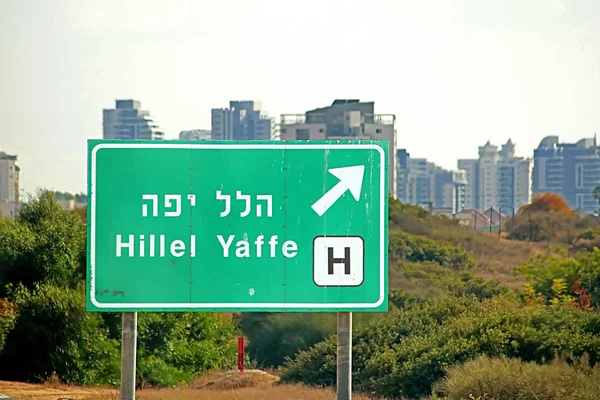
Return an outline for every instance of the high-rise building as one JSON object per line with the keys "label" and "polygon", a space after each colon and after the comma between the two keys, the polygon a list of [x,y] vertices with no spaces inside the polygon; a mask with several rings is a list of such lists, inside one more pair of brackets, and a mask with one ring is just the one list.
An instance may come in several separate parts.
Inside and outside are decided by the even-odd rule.
{"label": "high-rise building", "polygon": [[103,109],[103,139],[133,140],[161,140],[165,139],[164,131],[158,125],[150,115],[149,111],[141,110],[141,102],[136,100],[129,99],[125,100],[116,100],[116,109]]}
{"label": "high-rise building", "polygon": [[516,212],[520,207],[529,203],[531,198],[530,178],[531,174],[531,163],[530,159],[515,156],[515,146],[510,139],[499,152],[500,157],[497,166],[497,205],[499,210],[512,210]]}
{"label": "high-rise building", "polygon": [[180,132],[179,136],[179,140],[193,141],[206,140],[211,140],[211,130],[195,129],[192,130],[185,130]]}
{"label": "high-rise building", "polygon": [[464,205],[465,209],[479,209],[479,184],[478,186],[479,176],[478,159],[459,159],[457,163],[457,168],[465,173],[467,184],[464,190]]}
{"label": "high-rise building", "polygon": [[595,187],[600,184],[600,150],[597,145],[596,136],[582,139],[575,143],[559,143],[559,136],[548,136],[543,139],[534,151],[534,162],[532,179],[534,195],[546,192],[550,192],[558,194],[564,198],[572,208],[585,213],[595,213],[598,209],[598,203],[594,198],[592,193]]}
{"label": "high-rise building", "polygon": [[261,101],[230,101],[229,108],[216,108],[211,110],[212,140],[271,140],[275,137],[276,129],[276,125],[274,119],[269,117],[266,111],[261,109],[262,105]]}
{"label": "high-rise building", "polygon": [[460,159],[457,164],[458,168],[465,171],[468,184],[465,190],[465,208],[483,211],[490,208],[501,209],[505,212],[515,211],[530,201],[530,159],[515,156],[515,145],[510,139],[499,149],[488,141],[484,146],[479,146],[479,159]]}
{"label": "high-rise building", "polygon": [[397,197],[396,182],[397,173],[395,152],[397,147],[395,123],[395,115],[383,115],[374,113],[374,102],[362,102],[355,100],[337,99],[329,106],[308,111],[303,114],[282,114],[280,124],[280,140],[342,140],[357,139],[384,140],[389,143],[389,158],[388,162],[389,178],[388,184],[389,194],[393,197]]}
{"label": "high-rise building", "polygon": [[466,172],[461,170],[455,171],[446,170],[423,158],[411,158],[405,149],[398,149],[397,154],[398,169],[397,198],[404,203],[423,206],[449,214],[454,214],[465,208],[465,202]]}
{"label": "high-rise building", "polygon": [[18,213],[20,206],[20,168],[18,164],[18,157],[15,155],[10,155],[0,150],[0,216],[14,216]]}

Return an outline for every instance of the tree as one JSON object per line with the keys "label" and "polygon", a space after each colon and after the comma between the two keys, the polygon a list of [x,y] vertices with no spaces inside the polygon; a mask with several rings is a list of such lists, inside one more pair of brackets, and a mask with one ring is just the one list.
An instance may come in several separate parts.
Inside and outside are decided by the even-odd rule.
{"label": "tree", "polygon": [[600,203],[600,185],[597,185],[594,189],[592,193],[594,198]]}
{"label": "tree", "polygon": [[26,287],[31,289],[36,282],[47,282],[60,286],[74,288],[85,276],[85,257],[86,245],[85,226],[77,214],[63,211],[54,198],[54,194],[49,191],[41,191],[38,196],[29,203],[23,205],[20,214],[14,219],[5,218],[0,220],[0,290],[1,294],[6,294],[7,284],[22,284]]}
{"label": "tree", "polygon": [[527,213],[544,212],[552,212],[570,215],[574,214],[574,210],[571,209],[566,201],[558,194],[548,192],[535,195],[530,204],[524,205],[519,209],[518,213],[522,215]]}

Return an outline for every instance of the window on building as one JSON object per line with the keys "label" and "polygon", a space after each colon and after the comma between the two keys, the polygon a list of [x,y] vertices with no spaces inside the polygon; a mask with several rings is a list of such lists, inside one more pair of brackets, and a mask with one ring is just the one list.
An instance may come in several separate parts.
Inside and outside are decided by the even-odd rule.
{"label": "window on building", "polygon": [[577,194],[576,197],[576,209],[579,210],[583,209],[585,196],[584,194]]}
{"label": "window on building", "polygon": [[296,132],[296,139],[299,140],[309,140],[310,138],[310,134],[308,129],[297,129]]}
{"label": "window on building", "polygon": [[376,129],[376,133],[379,134],[383,133],[382,132],[382,130],[380,129]]}
{"label": "window on building", "polygon": [[323,128],[320,128],[319,131],[319,133],[323,133],[324,132]]}
{"label": "window on building", "polygon": [[284,127],[282,130],[281,128],[281,133],[286,133],[286,129]]}
{"label": "window on building", "polygon": [[583,188],[583,175],[584,171],[583,164],[577,164],[576,167],[576,188]]}

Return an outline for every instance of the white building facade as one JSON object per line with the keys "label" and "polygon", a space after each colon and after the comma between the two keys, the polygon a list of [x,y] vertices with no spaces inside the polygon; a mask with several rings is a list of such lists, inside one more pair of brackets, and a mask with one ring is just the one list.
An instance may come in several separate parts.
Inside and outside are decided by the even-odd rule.
{"label": "white building facade", "polygon": [[116,100],[116,107],[113,109],[103,109],[103,139],[128,140],[164,140],[165,136],[164,132],[154,120],[149,111],[141,109],[141,102],[136,100],[129,99],[125,100]]}
{"label": "white building facade", "polygon": [[0,151],[0,217],[9,216],[14,216],[17,214],[20,207],[20,168],[18,162],[18,157],[15,155],[10,155],[4,152]]}
{"label": "white building facade", "polygon": [[515,144],[509,139],[507,143],[503,145],[500,150],[488,141],[484,146],[479,146],[479,159],[464,159],[458,160],[457,166],[466,172],[468,184],[465,190],[465,208],[483,211],[491,207],[506,212],[517,211],[521,206],[529,203],[531,199],[531,159],[515,156]]}

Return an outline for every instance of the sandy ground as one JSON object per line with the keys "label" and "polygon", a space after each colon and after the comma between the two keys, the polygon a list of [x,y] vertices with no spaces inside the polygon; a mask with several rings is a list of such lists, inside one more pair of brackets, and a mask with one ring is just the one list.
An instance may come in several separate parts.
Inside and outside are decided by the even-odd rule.
{"label": "sandy ground", "polygon": [[[143,400],[287,400],[335,400],[335,393],[330,390],[309,388],[299,385],[274,385],[279,380],[275,376],[259,371],[247,371],[242,375],[238,373],[225,372],[202,378],[185,388],[161,389],[145,389],[136,391],[136,398]],[[0,381],[0,393],[17,400],[119,400],[119,393],[117,389],[105,388],[91,388],[67,386],[54,384],[45,384],[41,385],[16,382]],[[367,398],[355,394],[352,399],[359,400],[366,400]]]}

